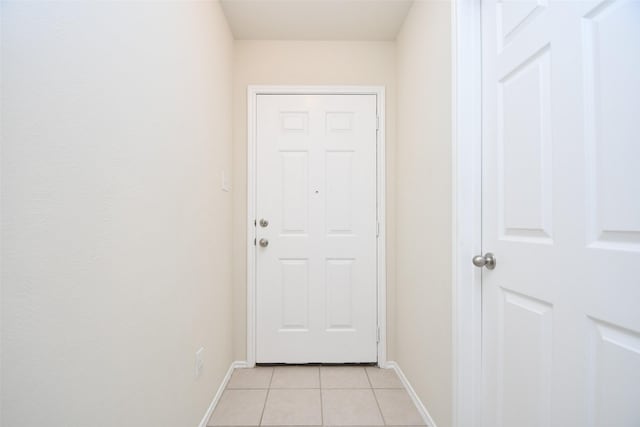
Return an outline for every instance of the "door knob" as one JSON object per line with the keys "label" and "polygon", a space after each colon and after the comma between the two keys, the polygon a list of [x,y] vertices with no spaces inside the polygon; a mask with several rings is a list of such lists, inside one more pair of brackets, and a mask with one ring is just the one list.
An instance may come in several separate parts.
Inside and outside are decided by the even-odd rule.
{"label": "door knob", "polygon": [[484,256],[480,255],[474,257],[472,261],[475,266],[480,267],[485,267],[490,270],[495,269],[497,261],[493,253],[487,252]]}
{"label": "door knob", "polygon": [[269,245],[269,241],[267,239],[263,238],[259,240],[259,245],[262,247],[267,247]]}
{"label": "door knob", "polygon": [[263,218],[264,219],[260,219],[259,224],[263,228],[268,226],[269,225],[269,221]]}

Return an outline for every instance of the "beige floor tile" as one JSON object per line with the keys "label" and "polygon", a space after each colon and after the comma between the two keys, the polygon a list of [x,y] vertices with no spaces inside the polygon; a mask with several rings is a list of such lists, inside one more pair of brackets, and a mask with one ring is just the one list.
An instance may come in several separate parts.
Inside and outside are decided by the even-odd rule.
{"label": "beige floor tile", "polygon": [[356,389],[351,389],[347,390],[343,389],[337,390],[322,390],[322,395],[323,415],[324,425],[331,426],[373,426],[384,425],[384,423],[379,410],[372,390]]}
{"label": "beige floor tile", "polygon": [[319,389],[273,389],[269,391],[262,421],[262,425],[275,426],[315,426],[322,425],[321,398]]}
{"label": "beige floor tile", "polygon": [[271,384],[271,389],[294,388],[298,388],[315,389],[320,388],[319,367],[315,366],[291,366],[289,367],[277,367],[275,368]]}
{"label": "beige floor tile", "polygon": [[273,372],[273,368],[269,367],[255,367],[257,368],[245,369],[235,369],[227,386],[228,389],[265,389],[269,388]]}
{"label": "beige floor tile", "polygon": [[214,412],[207,425],[210,426],[258,426],[260,422],[266,399],[267,394],[267,390],[226,390],[223,394]]}
{"label": "beige floor tile", "polygon": [[373,388],[404,388],[400,380],[393,369],[382,369],[375,367],[367,367],[366,372]]}
{"label": "beige floor tile", "polygon": [[402,389],[395,390],[389,389],[376,389],[374,391],[383,416],[386,424],[391,425],[416,426],[425,425],[423,419],[406,391]]}
{"label": "beige floor tile", "polygon": [[324,366],[320,368],[321,388],[326,389],[346,389],[371,388],[369,381],[364,368],[362,367],[338,366],[332,366],[326,367]]}

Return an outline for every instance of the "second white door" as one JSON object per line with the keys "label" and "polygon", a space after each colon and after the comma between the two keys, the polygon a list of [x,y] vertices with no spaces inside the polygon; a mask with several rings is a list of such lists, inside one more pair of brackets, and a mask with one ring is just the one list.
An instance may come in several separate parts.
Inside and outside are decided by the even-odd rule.
{"label": "second white door", "polygon": [[640,202],[640,123],[640,3],[635,0],[545,1],[511,1],[483,0],[483,179],[482,245],[497,256],[496,269],[483,271],[482,339],[484,371],[484,427],[640,427]]}
{"label": "second white door", "polygon": [[377,101],[375,95],[257,95],[257,139],[256,304],[256,363],[344,363],[377,362],[377,150]]}

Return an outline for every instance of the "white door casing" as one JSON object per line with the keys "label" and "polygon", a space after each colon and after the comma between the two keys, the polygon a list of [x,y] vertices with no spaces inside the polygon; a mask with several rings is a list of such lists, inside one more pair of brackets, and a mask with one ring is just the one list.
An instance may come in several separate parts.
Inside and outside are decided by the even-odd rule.
{"label": "white door casing", "polygon": [[[253,246],[255,265],[255,363],[314,363],[376,362],[379,358],[377,340],[379,290],[377,284],[380,272],[378,260],[379,175],[377,165],[379,161],[377,121],[379,105],[378,93],[337,93],[316,88],[306,93],[301,89],[293,93],[273,89],[262,94],[255,93],[255,217],[258,221],[254,229],[257,246]],[[259,246],[260,239],[268,239],[268,247]],[[260,226],[260,219],[268,220],[268,226]],[[248,361],[252,364],[251,355],[249,347]]]}
{"label": "white door casing", "polygon": [[469,259],[481,252],[481,186],[482,158],[481,47],[481,2],[477,0],[459,0],[451,3],[452,33],[452,161],[452,262],[452,348],[452,427],[475,427],[481,425],[482,366],[481,359],[482,331],[482,299],[481,284],[482,270],[474,267]]}
{"label": "white door casing", "polygon": [[483,0],[483,178],[482,247],[497,256],[497,269],[483,271],[483,425],[487,427],[581,426],[631,427],[640,425],[640,190],[640,2],[633,0],[595,1],[509,1]]}

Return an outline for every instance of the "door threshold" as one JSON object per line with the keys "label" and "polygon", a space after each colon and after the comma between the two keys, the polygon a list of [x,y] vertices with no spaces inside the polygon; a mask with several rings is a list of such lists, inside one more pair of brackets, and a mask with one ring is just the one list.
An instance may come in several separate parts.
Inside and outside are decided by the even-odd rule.
{"label": "door threshold", "polygon": [[311,367],[316,366],[335,366],[358,367],[373,367],[378,366],[377,362],[351,363],[327,363],[316,362],[312,363],[291,363],[293,364],[285,363],[256,363],[256,367],[268,367],[291,366],[307,366]]}

